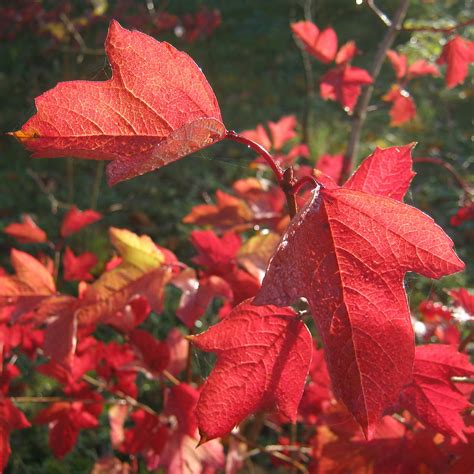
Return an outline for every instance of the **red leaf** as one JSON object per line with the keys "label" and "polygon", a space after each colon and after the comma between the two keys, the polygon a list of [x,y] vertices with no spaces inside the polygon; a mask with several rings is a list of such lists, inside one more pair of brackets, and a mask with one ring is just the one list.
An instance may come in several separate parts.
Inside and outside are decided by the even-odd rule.
{"label": "red leaf", "polygon": [[217,297],[221,297],[232,301],[233,294],[229,284],[221,277],[214,275],[197,279],[195,271],[191,269],[187,269],[175,278],[171,282],[182,291],[179,307],[176,314],[185,325],[189,328],[193,328],[196,320],[203,316],[212,300]]}
{"label": "red leaf", "polygon": [[103,82],[78,81],[61,83],[36,99],[37,113],[15,134],[36,157],[55,157],[70,156],[89,159],[112,160],[107,169],[109,183],[113,184],[151,171],[216,142],[224,138],[225,130],[215,95],[201,71],[189,56],[166,43],[161,43],[138,31],[130,31],[123,28],[115,21],[111,21],[105,47],[114,74],[110,80]]}
{"label": "red leaf", "polygon": [[63,274],[64,280],[69,281],[92,280],[93,276],[90,272],[92,268],[96,266],[98,262],[98,258],[91,252],[85,252],[76,256],[69,247],[66,247],[63,259],[64,275]]}
{"label": "red leaf", "polygon": [[387,57],[390,61],[395,73],[397,79],[401,79],[406,75],[407,71],[407,58],[404,54],[399,54],[393,50],[387,50]]}
{"label": "red leaf", "polygon": [[64,304],[64,310],[54,315],[53,320],[49,321],[45,334],[44,347],[45,355],[49,356],[56,361],[63,364],[68,367],[71,367],[72,361],[76,346],[77,340],[77,323],[75,315],[76,304],[72,297],[62,297]]}
{"label": "red leaf", "polygon": [[434,345],[417,346],[413,371],[413,382],[404,388],[400,398],[402,406],[408,409],[426,425],[443,434],[455,436],[466,442],[466,438],[463,432],[465,426],[460,412],[469,406],[468,400],[456,387],[455,383],[451,382],[451,377],[458,376],[469,376],[474,374],[474,367],[470,364],[468,356],[460,353],[451,345],[432,344]]}
{"label": "red leaf", "polygon": [[391,89],[382,99],[388,102],[393,102],[389,113],[390,113],[391,120],[390,125],[393,126],[399,126],[415,118],[416,116],[416,105],[409,93],[395,85]]}
{"label": "red leaf", "polygon": [[273,150],[278,151],[282,148],[285,143],[292,139],[296,136],[295,128],[297,123],[295,115],[290,115],[281,118],[278,122],[268,122],[268,126],[272,137]]}
{"label": "red leaf", "polygon": [[344,188],[356,190],[375,195],[390,197],[397,200],[402,201],[415,174],[412,169],[412,161],[411,154],[414,144],[409,144],[401,147],[378,148],[368,157],[363,161],[359,167],[344,185]]}
{"label": "red leaf", "polygon": [[91,224],[96,222],[102,218],[101,214],[93,210],[88,210],[80,211],[76,206],[72,206],[65,215],[61,226],[60,233],[62,237],[67,237],[74,233]]}
{"label": "red leaf", "polygon": [[170,352],[167,344],[156,339],[152,335],[146,331],[138,329],[135,329],[129,333],[130,343],[138,350],[142,358],[144,368],[154,374],[158,374],[165,370],[168,365],[170,358]]}
{"label": "red leaf", "polygon": [[198,251],[199,255],[194,257],[193,261],[207,269],[208,273],[223,274],[228,272],[233,268],[236,259],[237,253],[241,245],[241,239],[237,234],[230,232],[225,233],[220,239],[213,231],[193,231],[191,234],[191,240],[193,245]]}
{"label": "red leaf", "polygon": [[49,445],[55,457],[62,458],[73,449],[77,441],[78,436],[81,429],[94,428],[98,426],[98,415],[92,411],[96,409],[92,407],[90,403],[78,402],[57,402],[42,410],[36,415],[35,422],[39,424],[49,424]]}
{"label": "red leaf", "polygon": [[150,305],[145,297],[138,295],[136,295],[126,304],[122,310],[114,314],[107,314],[105,317],[101,318],[101,322],[112,326],[118,330],[127,333],[143,322],[149,315],[151,311]]}
{"label": "red leaf", "polygon": [[470,315],[474,318],[474,295],[470,293],[464,288],[460,288],[449,291],[449,294],[454,301],[460,306]]}
{"label": "red leaf", "polygon": [[140,409],[134,412],[131,417],[136,425],[125,433],[125,441],[123,447],[123,451],[132,454],[136,454],[140,452],[144,453],[150,450],[157,454],[161,453],[168,440],[168,429],[164,426],[159,417]]}
{"label": "red leaf", "polygon": [[196,448],[196,440],[192,437],[178,433],[174,433],[170,438],[159,459],[159,466],[163,467],[166,473],[171,474],[202,474],[219,472],[223,472],[225,459],[223,447],[219,440],[212,440],[205,444]]}
{"label": "red leaf", "polygon": [[14,311],[11,316],[13,319],[32,310],[36,307],[45,299],[54,294],[56,290],[54,281],[51,274],[40,262],[30,255],[24,252],[12,248],[11,253],[11,263],[15,271],[15,275],[11,276],[0,276],[0,307],[5,306],[14,306]]}
{"label": "red leaf", "polygon": [[259,410],[275,409],[283,419],[294,421],[303,390],[303,385],[307,375],[311,358],[312,342],[310,333],[291,308],[279,308],[272,306],[254,307],[249,299],[238,306],[222,321],[205,332],[191,339],[200,350],[216,352],[217,356],[217,363],[202,389],[196,412],[201,435],[208,439],[219,437],[228,433],[247,416]]}
{"label": "red leaf", "polygon": [[454,36],[444,47],[441,55],[436,62],[440,65],[447,64],[446,77],[446,85],[448,88],[452,88],[461,83],[463,83],[468,73],[468,65],[474,61],[474,42],[465,39],[459,36]]}
{"label": "red leaf", "polygon": [[314,56],[315,58],[324,63],[328,63],[334,60],[337,50],[337,36],[335,32],[332,28],[327,28],[320,32],[316,25],[309,21],[302,21],[291,24],[292,31],[303,44],[308,53]]}
{"label": "red leaf", "polygon": [[254,130],[246,130],[241,132],[241,135],[259,144],[265,148],[265,149],[270,150],[272,146],[270,139],[263,125],[259,124]]}
{"label": "red leaf", "polygon": [[172,328],[167,337],[166,342],[168,345],[170,353],[170,361],[167,370],[173,375],[178,376],[185,368],[187,364],[187,360],[189,351],[189,343],[184,337],[180,330],[176,328]]}
{"label": "red leaf", "polygon": [[175,416],[178,423],[177,431],[181,434],[194,437],[198,426],[195,412],[199,396],[199,391],[193,387],[185,383],[182,383],[169,389],[166,395],[165,408],[165,414]]}
{"label": "red leaf", "polygon": [[451,216],[450,220],[450,224],[454,227],[460,226],[462,224],[467,221],[474,220],[474,202],[471,201],[466,203],[460,207],[457,211],[455,215]]}
{"label": "red leaf", "polygon": [[369,73],[365,69],[344,65],[330,70],[321,78],[320,89],[321,98],[337,101],[348,111],[352,111],[361,92],[361,86],[371,84],[373,80]]}
{"label": "red leaf", "polygon": [[187,224],[193,224],[201,226],[211,226],[217,230],[227,230],[246,223],[252,220],[253,215],[247,204],[242,200],[221,191],[217,190],[216,195],[217,205],[208,204],[198,205],[193,207],[190,213],[183,218],[183,222]]}
{"label": "red leaf", "polygon": [[441,75],[438,67],[434,64],[428,63],[425,59],[420,59],[411,64],[408,69],[407,74],[408,78],[420,77],[421,76],[430,75],[436,77]]}
{"label": "red leaf", "polygon": [[7,465],[11,450],[9,441],[10,433],[13,430],[27,428],[31,426],[30,424],[24,415],[9,399],[1,397],[0,400],[0,471],[3,471]]}
{"label": "red leaf", "polygon": [[464,266],[452,249],[453,243],[431,219],[420,211],[390,198],[347,189],[324,189],[314,193],[312,198],[293,220],[283,237],[267,271],[261,291],[255,300],[256,304],[275,304],[285,307],[301,297],[307,298],[323,339],[328,365],[336,396],[343,401],[369,436],[384,410],[396,401],[403,386],[410,381],[414,355],[414,339],[403,281],[406,271],[413,271],[435,278],[461,270]]}
{"label": "red leaf", "polygon": [[248,130],[241,132],[241,135],[263,146],[265,149],[270,150],[278,151],[290,140],[296,136],[295,128],[297,123],[295,115],[281,117],[278,122],[268,122],[268,126],[271,136],[271,141],[264,127],[260,124],[253,130]]}
{"label": "red leaf", "polygon": [[316,169],[321,172],[332,178],[335,183],[339,183],[342,176],[342,172],[344,157],[345,156],[341,154],[337,155],[333,155],[325,154],[319,158],[318,163],[317,161]]}
{"label": "red leaf", "polygon": [[42,243],[47,241],[47,234],[40,228],[36,224],[33,220],[29,215],[22,215],[22,223],[13,223],[4,228],[4,232],[18,240],[18,242],[23,243]]}
{"label": "red leaf", "polygon": [[354,41],[349,41],[342,46],[337,53],[335,60],[336,64],[344,64],[350,62],[354,56],[359,52]]}

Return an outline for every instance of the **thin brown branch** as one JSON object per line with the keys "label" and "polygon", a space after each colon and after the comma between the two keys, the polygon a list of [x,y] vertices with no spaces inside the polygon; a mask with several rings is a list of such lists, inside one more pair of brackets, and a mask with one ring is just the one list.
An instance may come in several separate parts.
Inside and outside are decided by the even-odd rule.
{"label": "thin brown branch", "polygon": [[83,38],[77,29],[74,24],[65,13],[61,13],[60,18],[63,23],[68,31],[73,37],[81,49],[81,50],[86,49],[87,49],[87,47]]}
{"label": "thin brown branch", "polygon": [[459,23],[450,27],[437,27],[429,26],[411,27],[407,27],[403,26],[402,29],[405,32],[426,32],[443,33],[448,34],[453,32],[457,30],[474,24],[474,18]]}
{"label": "thin brown branch", "polygon": [[70,205],[59,200],[58,200],[45,184],[39,174],[29,168],[27,168],[26,172],[33,180],[37,185],[40,190],[47,198],[50,202],[51,208],[51,212],[54,216],[56,214],[59,208],[69,208]]}
{"label": "thin brown branch", "polygon": [[293,191],[293,187],[295,183],[294,176],[294,171],[292,167],[288,167],[290,168],[286,169],[283,175],[283,179],[280,185],[285,195],[287,201],[288,211],[291,219],[296,215],[297,211],[296,197]]}
{"label": "thin brown branch", "polygon": [[[290,426],[290,444],[292,445],[296,445],[297,441],[297,426],[296,422],[292,422]],[[295,461],[298,454],[296,451],[290,451],[290,457]],[[290,470],[291,474],[295,474],[296,472],[296,466],[293,464],[291,471]]]}
{"label": "thin brown branch", "polygon": [[[310,131],[312,123],[312,107],[316,93],[315,90],[315,83],[312,65],[310,56],[301,42],[293,35],[294,42],[300,50],[302,58],[305,78],[306,90],[306,98],[304,106],[302,121],[302,143],[308,144]],[[312,21],[312,0],[305,0],[304,5],[304,17],[306,21]]]}
{"label": "thin brown branch", "polygon": [[[9,397],[10,400],[15,403],[48,403],[63,402],[78,401],[66,398],[55,396],[41,396],[37,397],[31,396],[20,396],[16,397]],[[91,401],[93,400],[88,400]]]}
{"label": "thin brown branch", "polygon": [[415,163],[429,163],[441,167],[452,175],[456,182],[463,191],[466,196],[473,194],[474,190],[468,184],[451,164],[441,159],[432,157],[423,157],[419,158],[414,158],[413,161]]}
{"label": "thin brown branch", "polygon": [[[155,416],[159,415],[154,409],[147,405],[142,403],[130,396],[120,391],[113,391],[112,394],[125,402],[129,405],[135,408],[139,408]],[[102,390],[109,391],[106,383],[96,379],[86,374],[82,376],[83,380],[97,388],[99,388]]]}
{"label": "thin brown branch", "polygon": [[240,441],[246,444],[255,450],[255,454],[262,452],[268,454],[273,457],[286,462],[302,473],[308,473],[307,469],[304,465],[288,456],[278,451],[270,450],[263,446],[251,441],[245,437],[238,433],[231,433],[231,435]]}
{"label": "thin brown branch", "polygon": [[414,426],[409,422],[401,415],[397,413],[393,413],[392,416],[394,419],[403,425],[409,430],[412,431],[414,430]]}
{"label": "thin brown branch", "polygon": [[474,339],[474,331],[471,327],[471,329],[468,335],[462,339],[459,345],[458,350],[460,352],[464,352],[469,343],[473,341]]}
{"label": "thin brown branch", "polygon": [[[362,129],[366,119],[367,111],[368,106],[373,93],[374,87],[372,84],[364,87],[356,106],[353,115],[350,136],[347,151],[344,158],[343,171],[343,176],[347,178],[352,170],[354,160],[357,155],[360,142]],[[377,79],[379,74],[387,52],[393,43],[405,18],[410,0],[401,0],[391,22],[391,25],[386,32],[376,52],[371,66],[369,72],[373,79],[374,84]]]}
{"label": "thin brown branch", "polygon": [[460,376],[458,377],[451,377],[451,381],[455,383],[474,384],[474,378],[464,377]]}
{"label": "thin brown branch", "polygon": [[167,370],[163,370],[162,375],[169,381],[174,385],[178,385],[181,383],[180,380],[175,377]]}
{"label": "thin brown branch", "polygon": [[365,0],[365,4],[369,7],[369,9],[373,11],[377,17],[381,20],[384,25],[390,28],[392,26],[392,22],[388,16],[377,6],[373,0]]}

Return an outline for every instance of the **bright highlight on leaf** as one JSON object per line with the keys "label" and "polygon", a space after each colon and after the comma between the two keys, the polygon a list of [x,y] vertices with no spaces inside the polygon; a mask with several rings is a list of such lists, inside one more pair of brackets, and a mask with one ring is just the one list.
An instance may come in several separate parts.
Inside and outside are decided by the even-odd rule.
{"label": "bright highlight on leaf", "polygon": [[161,43],[138,31],[130,31],[121,27],[118,22],[112,20],[105,45],[113,74],[110,80],[103,82],[74,81],[61,83],[36,99],[37,113],[14,135],[33,153],[33,157],[72,157],[101,160],[112,160],[107,169],[108,180],[111,185],[151,171],[223,139],[225,131],[217,101],[212,90],[200,69],[189,56],[165,42]]}

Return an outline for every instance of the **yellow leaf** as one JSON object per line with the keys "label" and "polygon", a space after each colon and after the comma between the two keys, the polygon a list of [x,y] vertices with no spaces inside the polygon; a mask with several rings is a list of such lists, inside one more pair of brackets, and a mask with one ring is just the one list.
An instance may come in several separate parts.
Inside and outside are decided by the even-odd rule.
{"label": "yellow leaf", "polygon": [[109,232],[110,236],[111,242],[125,262],[130,264],[144,272],[152,270],[159,267],[165,260],[163,253],[159,250],[149,236],[144,235],[140,236],[126,229],[111,228]]}

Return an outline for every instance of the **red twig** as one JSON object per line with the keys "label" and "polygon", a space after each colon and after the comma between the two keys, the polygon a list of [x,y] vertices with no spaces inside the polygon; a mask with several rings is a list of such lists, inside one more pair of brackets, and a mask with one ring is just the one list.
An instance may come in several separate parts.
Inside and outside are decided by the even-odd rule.
{"label": "red twig", "polygon": [[262,156],[271,168],[277,179],[279,184],[283,181],[283,171],[273,157],[264,147],[257,143],[239,134],[234,131],[226,131],[226,138],[235,142],[243,144],[252,149],[258,154]]}
{"label": "red twig", "polygon": [[429,163],[441,167],[447,171],[452,175],[456,182],[463,191],[466,196],[471,195],[474,191],[461,176],[457,171],[451,164],[446,162],[441,159],[432,157],[423,157],[421,158],[414,158],[413,161],[415,163]]}

